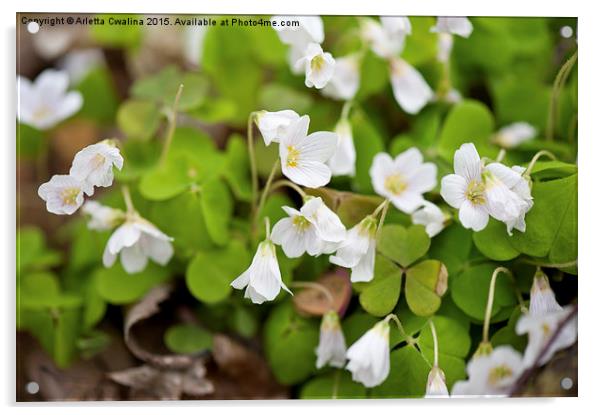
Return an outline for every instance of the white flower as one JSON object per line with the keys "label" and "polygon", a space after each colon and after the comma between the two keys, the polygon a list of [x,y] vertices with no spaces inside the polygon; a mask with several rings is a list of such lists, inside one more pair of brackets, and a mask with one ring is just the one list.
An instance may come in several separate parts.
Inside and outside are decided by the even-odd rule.
{"label": "white flower", "polygon": [[273,301],[279,293],[281,288],[293,295],[282,281],[281,275],[276,255],[274,244],[268,238],[259,244],[255,255],[249,268],[244,272],[229,285],[236,289],[242,289],[246,287],[244,298],[250,298],[253,303],[257,304],[261,304],[266,301]]}
{"label": "white flower", "polygon": [[322,90],[323,95],[334,99],[350,101],[358,91],[360,84],[360,65],[358,55],[350,55],[345,57],[335,58],[335,66],[333,75],[329,82]]}
{"label": "white flower", "polygon": [[41,130],[48,130],[79,111],[83,103],[82,95],[76,91],[67,92],[69,84],[69,75],[64,71],[59,71],[51,69],[47,69],[39,75],[33,83],[20,75],[17,80],[18,91],[17,116],[19,121]]}
{"label": "white flower", "polygon": [[316,367],[319,369],[328,364],[331,366],[340,368],[344,366],[346,359],[345,355],[347,350],[344,335],[341,328],[338,314],[335,311],[331,310],[324,314],[321,322],[319,344],[316,350],[317,358]]}
{"label": "white flower", "polygon": [[508,149],[516,147],[522,143],[533,139],[536,135],[537,131],[532,125],[526,122],[516,122],[502,128],[494,135],[493,141],[500,146]]}
{"label": "white flower", "polygon": [[326,163],[332,156],[336,150],[338,138],[337,133],[327,132],[317,132],[307,135],[309,127],[309,117],[305,115],[292,124],[285,137],[281,138],[279,148],[282,171],[284,175],[297,184],[312,188],[324,186],[330,181],[332,173]]}
{"label": "white flower", "polygon": [[45,201],[48,212],[60,215],[65,214],[70,215],[77,211],[84,201],[84,192],[91,190],[86,184],[68,175],[54,175],[49,181],[41,185],[38,190],[38,196]]}
{"label": "white flower", "polygon": [[406,34],[411,33],[411,26],[409,20],[405,17],[381,17],[381,24],[372,19],[368,18],[362,19],[360,28],[361,32],[361,36],[375,54],[380,57],[386,59],[399,56],[404,47]]}
{"label": "white flower", "polygon": [[468,38],[471,34],[473,30],[472,24],[467,17],[438,17],[437,21],[435,26],[431,28],[431,32],[440,33],[444,33],[461,36],[461,37]]}
{"label": "white flower", "polygon": [[468,380],[456,382],[452,389],[452,396],[467,397],[483,396],[488,397],[492,396],[499,397],[507,396],[516,380],[520,377],[524,369],[522,356],[510,346],[499,346],[487,355],[475,355],[470,361],[467,366]]}
{"label": "white flower", "polygon": [[529,315],[534,316],[541,316],[550,313],[562,311],[562,308],[556,300],[555,295],[550,286],[547,276],[539,269],[534,276],[533,282],[530,293]]}
{"label": "white flower", "polygon": [[438,206],[425,200],[422,206],[411,214],[412,223],[415,224],[424,225],[426,232],[431,238],[435,236],[443,230],[446,218],[445,215]]}
{"label": "white flower", "polygon": [[391,58],[389,62],[390,79],[395,99],[402,109],[411,114],[416,114],[430,101],[434,98],[434,93],[428,84],[417,70],[401,58]]}
{"label": "white flower", "polygon": [[336,124],[335,131],[338,137],[337,146],[334,155],[329,159],[327,163],[331,170],[334,176],[349,176],[353,177],[355,173],[356,151],[353,138],[351,125],[347,119],[342,119]]}
{"label": "white flower", "polygon": [[265,145],[267,146],[273,142],[279,142],[287,133],[292,124],[300,118],[296,112],[291,110],[276,111],[278,112],[259,111],[256,115],[256,123],[262,135]]}
{"label": "white flower", "polygon": [[305,85],[310,88],[313,87],[320,89],[324,88],[334,75],[335,67],[335,61],[331,54],[323,51],[321,46],[316,43],[310,43],[307,46],[302,57],[296,62],[296,69],[299,70],[304,67],[305,71]]}
{"label": "white flower", "polygon": [[370,170],[372,185],[376,193],[390,200],[397,209],[409,214],[421,206],[425,202],[422,194],[431,190],[436,186],[437,182],[436,174],[437,170],[435,164],[428,162],[423,164],[423,156],[417,148],[411,148],[397,156],[394,160],[387,153],[378,153],[374,158]]}
{"label": "white flower", "polygon": [[[524,353],[524,362],[525,366],[530,366],[535,364],[540,354],[549,342],[561,323],[567,318],[572,311],[572,307],[566,307],[559,311],[554,311],[539,315],[533,315],[529,314],[521,316],[516,325],[516,333],[520,335],[528,333],[529,337],[528,343]],[[571,346],[577,340],[577,319],[572,317],[570,322],[566,324],[541,359],[537,362],[540,366],[546,363],[551,359],[555,352]]]}
{"label": "white flower", "polygon": [[136,273],[145,269],[149,259],[161,265],[166,265],[173,255],[174,251],[171,242],[173,239],[162,232],[151,223],[136,214],[130,214],[125,223],[116,229],[109,239],[103,255],[103,263],[106,268],[113,266],[118,255],[120,255],[121,264],[127,273]]}
{"label": "white flower", "polygon": [[352,379],[363,384],[365,387],[373,387],[382,383],[388,376],[390,370],[389,329],[388,321],[384,320],[377,323],[374,327],[369,330],[349,348],[346,355],[349,361],[346,367],[352,374]]}
{"label": "white flower", "polygon": [[271,238],[273,242],[281,246],[285,254],[290,258],[299,257],[305,252],[313,256],[335,252],[339,242],[344,240],[346,231],[338,216],[327,207],[319,197],[310,197],[302,207],[300,211],[286,206],[282,208],[289,216],[278,221],[272,231]]}
{"label": "white flower", "polygon": [[374,272],[376,241],[377,220],[369,215],[347,232],[346,239],[340,244],[335,255],[329,257],[330,263],[351,269],[351,282],[367,282],[372,280],[374,276]]}
{"label": "white flower", "polygon": [[183,53],[184,57],[188,63],[197,67],[200,65],[202,59],[204,46],[204,41],[208,30],[208,26],[198,26],[187,26],[183,33]]}
{"label": "white flower", "polygon": [[[272,26],[276,31],[282,43],[294,46],[298,46],[304,49],[310,43],[322,43],[324,39],[324,31],[322,19],[318,16],[273,16],[271,19],[272,23],[277,22]],[[298,22],[298,25],[282,25],[280,24],[293,21]]]}
{"label": "white flower", "polygon": [[453,49],[453,36],[448,33],[440,33],[438,36],[437,60],[443,63],[445,63],[449,61],[452,49]]}
{"label": "white flower", "polygon": [[435,366],[430,370],[428,377],[425,397],[430,398],[440,398],[449,397],[449,393],[446,385],[444,372],[439,368]]}
{"label": "white flower", "polygon": [[104,64],[105,62],[102,50],[95,48],[89,48],[91,49],[74,50],[65,55],[58,63],[59,67],[67,72],[71,85],[76,85],[88,75],[91,70]]}
{"label": "white flower", "polygon": [[109,230],[115,227],[119,222],[125,218],[125,213],[121,210],[105,206],[95,201],[88,201],[83,204],[82,212],[90,216],[90,220],[87,225],[89,229],[100,230]]}
{"label": "white flower", "polygon": [[93,195],[93,186],[104,187],[108,187],[112,185],[113,179],[113,165],[119,169],[123,168],[123,158],[113,140],[104,140],[100,142],[86,147],[78,152],[75,156],[69,174],[77,179],[90,185],[91,191],[86,191],[86,194]]}

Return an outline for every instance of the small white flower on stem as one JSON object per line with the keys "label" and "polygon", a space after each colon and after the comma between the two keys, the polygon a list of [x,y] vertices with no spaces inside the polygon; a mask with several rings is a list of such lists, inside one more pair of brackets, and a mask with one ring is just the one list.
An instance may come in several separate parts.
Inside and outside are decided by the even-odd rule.
{"label": "small white flower on stem", "polygon": [[336,150],[333,156],[329,159],[327,163],[331,170],[334,176],[349,176],[353,177],[355,173],[356,151],[353,139],[351,123],[346,119],[341,119],[337,124],[335,128],[335,133],[337,134],[338,138]]}
{"label": "small white flower on stem", "polygon": [[266,301],[273,301],[280,292],[281,288],[293,295],[282,281],[279,265],[277,259],[274,245],[271,240],[267,239],[259,244],[255,255],[249,268],[244,272],[229,285],[236,289],[242,289],[246,287],[244,297],[250,299],[255,304],[261,304]]}
{"label": "small white flower on stem", "polygon": [[317,358],[316,367],[319,369],[328,364],[331,366],[340,368],[345,365],[346,357],[346,345],[344,335],[342,331],[338,314],[332,310],[328,310],[323,316],[320,328],[319,346],[316,349]]}
{"label": "small white flower on stem", "polygon": [[[333,244],[337,244],[343,241],[346,235],[346,229],[337,215],[330,209],[326,205],[320,197],[309,196],[305,198],[305,202],[300,212],[315,226],[318,236],[325,242]],[[331,252],[335,252],[333,248]]]}
{"label": "small white flower on stem", "polygon": [[300,118],[296,112],[292,110],[282,110],[277,112],[259,111],[256,115],[256,123],[262,135],[265,145],[267,146],[274,142],[279,142],[287,133],[292,124]]}
{"label": "small white flower on stem", "polygon": [[305,73],[305,85],[310,88],[313,87],[320,89],[324,88],[334,75],[335,69],[335,61],[331,54],[323,51],[321,46],[316,43],[310,43],[307,46],[302,57],[297,61],[296,65],[297,71],[304,67]]}
{"label": "small white flower on stem", "polygon": [[350,101],[358,91],[360,83],[360,65],[358,55],[350,55],[345,57],[335,58],[335,65],[334,72],[331,79],[322,90],[323,95],[334,99]]}
{"label": "small white flower on stem", "polygon": [[437,60],[440,62],[445,63],[449,61],[450,57],[453,47],[453,36],[448,33],[441,33],[438,35],[438,39]]}
{"label": "small white flower on stem", "polygon": [[381,17],[381,23],[369,18],[362,19],[360,29],[362,38],[370,47],[373,52],[378,56],[385,59],[399,56],[402,51],[405,44],[405,39],[406,35],[411,33],[411,26],[408,17]]}
{"label": "small white flower on stem", "polygon": [[330,181],[332,173],[326,163],[333,155],[336,150],[338,138],[337,134],[332,132],[317,132],[307,135],[309,127],[309,117],[305,115],[292,124],[285,137],[280,140],[279,151],[282,171],[284,175],[297,184],[312,188],[317,188],[325,185]]}
{"label": "small white flower on stem", "polygon": [[372,185],[376,193],[390,200],[397,209],[409,214],[424,204],[423,194],[435,188],[437,181],[436,175],[437,169],[435,164],[428,162],[424,164],[421,152],[415,148],[410,148],[393,159],[387,153],[378,153],[374,158],[370,170]]}
{"label": "small white flower on stem", "polygon": [[38,196],[45,201],[48,212],[60,215],[66,214],[71,215],[82,206],[84,199],[84,192],[90,191],[91,187],[77,179],[69,175],[54,175],[49,181],[41,185],[38,190]]}
{"label": "small white flower on stem", "polygon": [[515,382],[523,372],[524,368],[522,356],[510,346],[499,346],[487,355],[475,355],[468,363],[467,368],[468,380],[456,382],[452,389],[452,397],[503,397],[508,395]]}
{"label": "small white flower on stem", "polygon": [[398,38],[404,38],[412,33],[411,23],[408,17],[404,16],[381,16],[380,19],[382,25],[385,30],[391,37]]}
{"label": "small white flower on stem", "polygon": [[502,128],[493,136],[493,141],[500,146],[507,149],[515,148],[524,142],[534,139],[538,131],[530,124],[526,122],[516,122]]}
{"label": "small white flower on stem", "polygon": [[121,263],[125,271],[130,274],[139,272],[145,269],[149,259],[160,265],[166,265],[172,257],[174,252],[172,244],[173,239],[162,232],[150,222],[140,216],[136,213],[129,213],[125,223],[118,227],[113,233],[109,239],[103,255],[103,263],[105,267],[109,268],[115,263],[117,256],[120,256]]}
{"label": "small white flower on stem", "polygon": [[336,254],[329,257],[330,263],[351,269],[351,282],[367,282],[372,280],[374,276],[375,253],[376,247],[376,238],[377,222],[375,218],[368,216],[348,231],[346,238],[337,249]]}
{"label": "small white flower on stem", "polygon": [[562,307],[557,302],[555,295],[550,286],[547,276],[540,270],[535,273],[530,293],[529,315],[534,316],[541,316],[550,313],[562,311]]}
{"label": "small white flower on stem", "polygon": [[68,74],[71,85],[77,85],[82,80],[95,68],[106,64],[102,50],[97,48],[89,48],[91,49],[74,50],[68,53],[58,62],[58,66],[67,72]]}
{"label": "small white flower on stem", "polygon": [[446,217],[442,210],[436,205],[425,200],[422,206],[411,214],[412,223],[425,226],[426,233],[432,238],[438,234],[443,230],[446,218]]}
{"label": "small white flower on stem", "polygon": [[438,17],[437,20],[436,25],[431,28],[431,32],[440,33],[444,33],[461,36],[461,37],[468,38],[471,34],[473,30],[473,26],[469,19],[465,17]]}
{"label": "small white flower on stem", "polygon": [[422,76],[415,68],[401,58],[390,58],[389,63],[390,79],[395,99],[402,109],[410,114],[416,114],[434,97],[434,93]]}
{"label": "small white flower on stem", "polygon": [[67,92],[69,84],[69,77],[67,72],[47,69],[38,76],[34,82],[20,76],[17,79],[18,94],[17,99],[17,117],[20,122],[41,130],[49,129],[78,112],[83,103],[82,95],[76,91]]}
{"label": "small white flower on stem", "polygon": [[[322,43],[324,39],[324,30],[322,20],[320,16],[272,16],[271,21],[274,29],[277,33],[282,43],[294,46],[299,46],[304,47],[310,43]],[[299,23],[295,25],[287,25],[282,23],[292,22],[292,20]]]}
{"label": "small white flower on stem", "polygon": [[559,310],[537,315],[527,314],[520,317],[516,325],[516,333],[520,335],[527,333],[529,338],[527,346],[524,353],[524,362],[525,366],[531,366],[537,363],[540,366],[548,362],[556,352],[574,344],[577,338],[577,319],[573,316],[569,322],[565,325],[539,361],[538,358],[550,341],[562,322],[569,317],[572,311],[572,307],[568,306]]}
{"label": "small white flower on stem", "polygon": [[112,229],[125,219],[125,212],[121,211],[121,210],[105,206],[95,201],[88,201],[83,204],[82,212],[90,217],[87,227],[90,229],[99,230],[108,230]]}
{"label": "small white flower on stem", "polygon": [[91,191],[85,191],[89,196],[93,194],[93,186],[102,187],[108,187],[112,185],[113,181],[113,166],[117,167],[120,171],[123,166],[123,159],[118,148],[113,140],[103,140],[101,142],[88,146],[81,150],[75,156],[69,174],[77,179],[90,185]]}
{"label": "small white flower on stem", "polygon": [[426,391],[425,398],[445,398],[449,397],[449,392],[446,385],[445,376],[444,372],[438,367],[434,366],[429,373],[427,381]]}
{"label": "small white flower on stem", "polygon": [[369,330],[349,348],[346,355],[349,361],[346,367],[352,374],[352,379],[370,388],[381,384],[387,377],[390,370],[389,325],[386,319],[377,323],[374,327]]}
{"label": "small white flower on stem", "polygon": [[326,247],[324,241],[319,238],[316,227],[308,219],[303,213],[293,208],[282,206],[283,210],[290,216],[280,220],[274,225],[271,236],[272,241],[281,246],[286,256],[290,258],[296,258],[306,253],[312,256],[317,256],[323,253]]}

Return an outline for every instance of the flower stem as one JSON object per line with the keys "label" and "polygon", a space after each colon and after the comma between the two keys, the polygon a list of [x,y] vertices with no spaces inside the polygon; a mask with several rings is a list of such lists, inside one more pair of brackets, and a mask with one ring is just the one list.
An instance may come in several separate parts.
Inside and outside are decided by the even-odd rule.
{"label": "flower stem", "polygon": [[384,318],[385,323],[389,323],[392,319],[395,322],[398,329],[400,333],[407,343],[412,345],[413,346],[416,342],[414,338],[406,334],[401,322],[398,317],[394,314],[391,313]]}
{"label": "flower stem", "polygon": [[502,148],[499,152],[497,156],[495,161],[497,162],[501,162],[504,158],[506,154],[506,150]]}
{"label": "flower stem", "polygon": [[548,118],[546,128],[546,138],[549,142],[553,140],[556,118],[560,94],[573,67],[577,60],[577,50],[563,65],[560,69],[554,81],[548,112]]}
{"label": "flower stem", "polygon": [[329,289],[322,284],[316,282],[306,281],[292,281],[289,286],[293,288],[303,288],[314,289],[318,291],[324,295],[329,303],[330,309],[334,310],[335,301],[333,296]]}
{"label": "flower stem", "polygon": [[168,127],[160,159],[160,164],[164,164],[166,160],[169,149],[173,140],[174,135],[177,122],[177,109],[184,85],[180,84],[174,100],[174,103],[171,111],[168,116]]}
{"label": "flower stem", "polygon": [[128,185],[123,185],[121,188],[124,199],[126,205],[127,213],[130,214],[134,213],[135,209],[132,200]]}
{"label": "flower stem", "polygon": [[432,319],[433,318],[429,319],[429,323],[433,339],[434,355],[433,361],[433,365],[434,367],[438,367],[438,339],[436,329]]}
{"label": "flower stem", "polygon": [[306,194],[301,187],[288,180],[283,179],[278,181],[274,182],[270,190],[273,191],[281,187],[288,187],[296,191],[301,197],[301,198],[305,198],[307,196]]}
{"label": "flower stem", "polygon": [[344,105],[341,112],[341,118],[344,119],[348,119],[350,111],[355,102],[352,101],[346,101]]}
{"label": "flower stem", "polygon": [[495,293],[495,288],[497,277],[500,272],[504,272],[510,275],[512,275],[508,269],[504,267],[499,267],[494,270],[491,278],[488,297],[485,315],[484,319],[483,332],[482,343],[489,343],[489,327],[490,323],[494,297]]}
{"label": "flower stem", "polygon": [[257,209],[253,212],[252,231],[253,235],[255,235],[257,226],[258,217],[263,208],[267,198],[273,180],[276,174],[278,168],[281,160],[277,159],[272,169],[264,187]]}
{"label": "flower stem", "polygon": [[390,201],[387,199],[384,203],[384,207],[383,207],[379,222],[376,233],[376,239],[378,240],[379,237],[383,226],[384,224],[385,218],[388,212],[389,204],[390,206]]}
{"label": "flower stem", "polygon": [[549,151],[545,150],[541,150],[535,154],[531,160],[527,168],[523,173],[522,176],[525,177],[529,176],[536,163],[540,157],[545,155],[546,156],[553,160],[557,160],[556,156],[552,153]]}
{"label": "flower stem", "polygon": [[264,218],[265,230],[266,238],[267,240],[270,236],[270,221],[268,217],[266,215]]}
{"label": "flower stem", "polygon": [[253,126],[256,115],[253,111],[249,116],[247,126],[247,140],[249,156],[252,181],[252,215],[256,215],[255,214],[257,207],[258,188],[259,186],[255,151],[254,149],[253,130]]}

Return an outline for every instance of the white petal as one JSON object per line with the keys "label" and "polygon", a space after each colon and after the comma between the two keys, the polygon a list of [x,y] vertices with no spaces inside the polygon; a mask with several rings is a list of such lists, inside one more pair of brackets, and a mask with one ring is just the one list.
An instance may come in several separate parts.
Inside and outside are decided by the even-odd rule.
{"label": "white petal", "polygon": [[464,227],[468,229],[472,229],[477,232],[483,230],[486,226],[488,222],[489,218],[487,211],[483,205],[475,205],[471,202],[469,200],[465,200],[460,207],[459,213],[459,217],[460,221]]}
{"label": "white petal", "polygon": [[480,180],[482,170],[481,159],[473,143],[465,143],[454,153],[454,170],[456,174],[463,177],[469,181],[474,180]]}
{"label": "white petal", "polygon": [[436,187],[437,183],[437,168],[435,164],[431,163],[424,163],[413,172],[408,178],[408,187],[407,189],[415,192],[422,193],[432,190]]}
{"label": "white petal", "polygon": [[338,137],[336,133],[330,132],[314,132],[298,142],[297,146],[294,147],[300,152],[300,161],[316,161],[324,163],[333,156],[337,146]]}
{"label": "white petal", "polygon": [[411,114],[416,114],[431,100],[434,94],[430,87],[419,72],[413,67],[406,62],[399,58],[390,60],[390,75],[394,96],[397,102],[403,110]]}
{"label": "white petal", "polygon": [[323,240],[329,242],[340,242],[344,240],[346,235],[346,230],[339,217],[331,210],[326,206],[320,197],[313,197],[305,203],[300,212],[313,224],[315,225],[318,236]]}
{"label": "white petal", "polygon": [[375,256],[376,246],[376,239],[371,239],[367,250],[365,255],[362,256],[360,260],[351,270],[351,282],[367,282],[371,281],[374,277]]}
{"label": "white petal", "polygon": [[121,251],[120,255],[121,263],[124,269],[128,273],[137,273],[142,271],[146,266],[148,262],[148,258],[146,256],[142,251],[141,247],[137,244],[129,247],[124,247]]}
{"label": "white petal", "polygon": [[283,160],[282,170],[284,175],[297,184],[311,188],[316,188],[324,186],[329,183],[332,174],[329,168],[323,163],[312,161],[305,161],[301,162],[295,167],[288,167]]}
{"label": "white petal", "polygon": [[329,82],[322,90],[323,95],[336,99],[348,101],[352,99],[358,91],[360,84],[360,71],[358,59],[356,55],[351,55],[339,58],[335,58],[335,63],[334,72]]}
{"label": "white petal", "polygon": [[162,265],[166,265],[170,260],[174,254],[174,250],[172,245],[170,241],[162,239],[152,237],[152,236],[145,235],[141,241],[142,246],[144,254],[158,264]]}
{"label": "white petal", "polygon": [[395,163],[389,154],[381,152],[374,156],[370,169],[370,175],[373,188],[376,193],[386,197],[387,192],[384,185],[386,179],[395,169]]}
{"label": "white petal", "polygon": [[51,69],[45,69],[36,79],[34,83],[35,90],[40,96],[47,97],[58,97],[62,95],[66,92],[69,85],[69,78],[67,72]]}
{"label": "white petal", "polygon": [[466,199],[466,193],[468,182],[464,177],[457,174],[450,174],[443,177],[441,183],[441,196],[449,205],[455,208],[459,208]]}
{"label": "white petal", "polygon": [[273,142],[277,142],[288,133],[287,131],[291,124],[300,118],[298,114],[291,110],[281,110],[283,111],[271,112],[263,111],[258,114],[257,119],[257,124],[266,146]]}
{"label": "white petal", "polygon": [[130,247],[134,245],[139,239],[141,235],[141,231],[135,226],[131,223],[127,222],[118,228],[114,232],[109,239],[108,244],[109,251],[113,254],[117,254],[125,247]]}
{"label": "white petal", "polygon": [[236,289],[242,289],[246,287],[249,283],[250,279],[250,273],[249,269],[246,269],[241,275],[231,282],[231,286]]}
{"label": "white petal", "polygon": [[473,30],[472,24],[467,17],[438,17],[437,20],[436,26],[431,29],[432,32],[454,34],[465,38],[469,37]]}
{"label": "white petal", "polygon": [[405,213],[410,214],[420,207],[424,203],[424,199],[421,194],[406,190],[399,195],[395,195],[390,197],[391,201],[396,208]]}

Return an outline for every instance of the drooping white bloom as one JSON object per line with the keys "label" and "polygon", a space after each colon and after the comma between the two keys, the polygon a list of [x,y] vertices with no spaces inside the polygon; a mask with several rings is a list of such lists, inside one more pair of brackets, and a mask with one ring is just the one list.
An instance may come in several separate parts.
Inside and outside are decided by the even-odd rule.
{"label": "drooping white bloom", "polygon": [[336,150],[338,138],[337,134],[332,132],[317,132],[307,135],[309,127],[309,117],[305,115],[292,124],[285,137],[280,139],[279,151],[282,171],[284,175],[297,184],[312,188],[324,186],[330,181],[332,173],[326,163],[333,155]]}
{"label": "drooping white bloom", "polygon": [[342,119],[336,124],[335,131],[338,136],[337,146],[334,155],[329,159],[327,163],[331,170],[334,176],[349,176],[353,177],[355,173],[356,151],[353,139],[351,124],[347,119]]}
{"label": "drooping white bloom", "polygon": [[532,140],[536,136],[537,130],[530,124],[526,122],[516,122],[502,128],[494,135],[493,141],[502,147],[507,149],[514,148],[526,141]]}
{"label": "drooping white bloom", "polygon": [[250,298],[253,303],[257,304],[261,304],[266,301],[273,301],[279,293],[281,288],[293,295],[282,281],[279,265],[277,259],[274,245],[271,240],[267,239],[259,244],[255,255],[249,268],[244,272],[229,285],[236,289],[242,289],[246,287],[244,298]]}
{"label": "drooping white bloom", "polygon": [[448,33],[441,33],[438,35],[437,52],[437,60],[440,62],[445,63],[449,61],[452,49],[453,49],[453,36]]}
{"label": "drooping white bloom", "polygon": [[313,87],[320,89],[324,88],[334,75],[335,69],[335,60],[331,54],[323,51],[321,46],[316,43],[310,43],[307,46],[302,57],[295,63],[297,71],[304,67],[305,73],[305,85],[310,88]]}
{"label": "drooping white bloom", "polygon": [[75,156],[69,174],[75,178],[90,185],[91,191],[86,191],[86,194],[93,195],[93,186],[104,187],[108,187],[112,185],[113,179],[113,166],[117,167],[120,171],[123,166],[123,158],[113,140],[104,140],[100,142],[86,147],[78,152]]}
{"label": "drooping white bloom", "polygon": [[435,236],[443,230],[446,217],[442,210],[436,205],[428,201],[424,201],[423,206],[411,214],[412,223],[415,224],[424,225],[426,232],[431,238]]}
{"label": "drooping white bloom", "polygon": [[456,382],[452,389],[452,397],[473,397],[477,396],[486,397],[502,397],[507,396],[515,382],[522,373],[524,368],[522,356],[510,346],[499,346],[487,355],[475,355],[470,361],[467,366],[468,380]]}
{"label": "drooping white bloom", "polygon": [[372,185],[376,193],[390,200],[397,209],[409,214],[424,204],[423,194],[433,189],[437,183],[436,175],[437,169],[435,164],[428,162],[424,164],[422,155],[417,148],[410,148],[393,159],[387,153],[378,153],[374,158],[370,170]]}
{"label": "drooping white bloom", "polygon": [[390,330],[387,320],[383,320],[375,324],[375,326],[369,330],[349,348],[346,355],[349,360],[346,369],[352,373],[352,379],[363,384],[365,387],[373,387],[382,383],[388,376],[390,368],[389,334]]}
{"label": "drooping white bloom", "polygon": [[395,99],[402,109],[411,114],[416,114],[434,97],[434,93],[422,76],[415,68],[401,58],[391,58],[389,61],[390,79]]}
{"label": "drooping white bloom", "polygon": [[103,255],[103,263],[106,268],[111,267],[115,262],[119,254],[122,266],[127,273],[136,273],[145,269],[149,259],[160,265],[166,265],[172,257],[174,252],[173,247],[171,242],[173,239],[162,232],[151,223],[137,214],[129,214],[125,222],[115,230],[109,239]]}
{"label": "drooping white bloom", "polygon": [[547,276],[539,269],[535,274],[530,292],[529,314],[533,316],[541,316],[550,313],[562,311],[562,307],[557,303],[555,295],[550,286]]}
{"label": "drooping white bloom", "polygon": [[517,322],[516,327],[516,333],[520,335],[527,333],[529,338],[527,346],[524,353],[524,362],[525,366],[529,366],[533,365],[537,362],[540,366],[548,362],[556,352],[574,344],[577,338],[577,319],[574,317],[566,324],[542,357],[538,362],[538,357],[543,351],[562,322],[569,316],[572,311],[572,307],[565,307],[559,311],[554,311],[538,315],[522,315]]}
{"label": "drooping white bloom", "polygon": [[465,17],[438,17],[437,21],[435,26],[431,28],[431,32],[440,33],[446,33],[463,37],[468,38],[471,34],[473,30],[473,26],[469,19]]}
{"label": "drooping white bloom", "polygon": [[49,129],[76,113],[81,107],[83,103],[82,95],[76,91],[67,92],[69,84],[69,77],[67,72],[48,69],[39,75],[33,83],[20,75],[17,80],[18,95],[17,110],[17,116],[19,121],[41,130]]}
{"label": "drooping white bloom", "polygon": [[446,385],[445,376],[444,372],[438,367],[434,366],[429,373],[427,381],[426,391],[425,398],[445,398],[449,397],[449,393]]}
{"label": "drooping white bloom", "polygon": [[[324,31],[322,19],[318,16],[273,16],[271,20],[273,27],[276,31],[282,43],[294,46],[299,46],[305,48],[310,43],[322,43],[324,40]],[[298,24],[293,25],[286,22],[298,22]]]}
{"label": "drooping white bloom", "polygon": [[38,194],[46,203],[46,208],[48,212],[60,215],[66,214],[70,215],[77,211],[84,201],[84,192],[90,191],[90,187],[84,183],[69,175],[54,175],[49,181],[41,185],[38,190]]}
{"label": "drooping white bloom", "polygon": [[319,369],[328,364],[331,366],[340,368],[345,365],[346,357],[346,345],[344,335],[341,328],[338,314],[335,311],[331,310],[324,314],[321,322],[319,344],[316,350],[317,358],[316,367]]}
{"label": "drooping white bloom", "polygon": [[114,228],[119,222],[125,218],[125,213],[121,210],[105,206],[95,201],[86,201],[83,205],[82,209],[83,213],[90,216],[90,220],[87,225],[88,229],[101,230],[109,230]]}
{"label": "drooping white bloom", "polygon": [[350,101],[358,91],[360,83],[360,65],[358,55],[349,55],[344,57],[335,58],[335,65],[334,72],[331,79],[322,90],[323,95],[334,99]]}
{"label": "drooping white bloom", "polygon": [[279,142],[287,133],[292,124],[300,118],[296,112],[291,110],[282,110],[277,112],[259,111],[256,115],[256,123],[262,135],[265,145],[267,146],[273,142]]}
{"label": "drooping white bloom", "polygon": [[105,62],[102,50],[95,48],[89,48],[91,49],[74,50],[65,55],[58,63],[57,65],[68,73],[71,86],[76,85],[88,75],[91,70],[104,64]]}
{"label": "drooping white bloom", "polygon": [[369,18],[364,18],[361,22],[361,37],[370,47],[373,52],[378,56],[382,58],[387,59],[399,56],[404,47],[406,34],[411,33],[411,26],[409,20],[405,17],[381,17],[381,23]]}
{"label": "drooping white bloom", "polygon": [[351,269],[351,282],[367,282],[372,280],[374,276],[375,253],[376,247],[376,236],[377,222],[375,218],[368,216],[348,231],[345,239],[338,248],[335,255],[329,257],[330,263]]}
{"label": "drooping white bloom", "polygon": [[326,205],[320,197],[309,196],[305,198],[305,202],[301,210],[302,214],[315,226],[319,238],[327,242],[337,244],[343,241],[346,236],[346,230],[339,217],[330,209]]}

